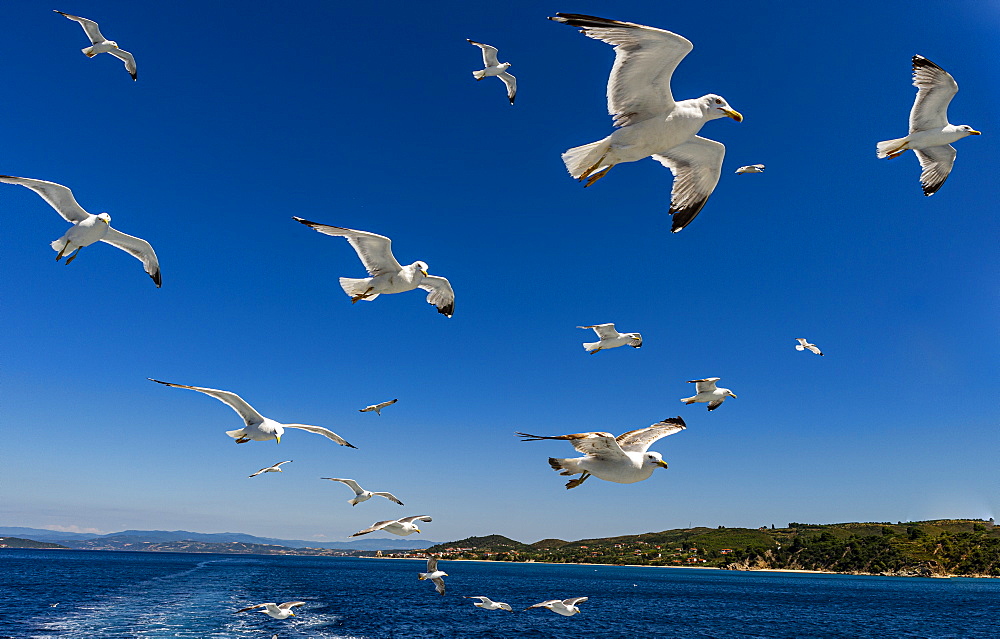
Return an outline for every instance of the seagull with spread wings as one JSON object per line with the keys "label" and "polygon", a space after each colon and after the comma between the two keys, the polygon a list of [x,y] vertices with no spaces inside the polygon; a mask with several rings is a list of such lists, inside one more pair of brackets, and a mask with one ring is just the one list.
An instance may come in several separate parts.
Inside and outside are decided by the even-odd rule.
{"label": "seagull with spread wings", "polygon": [[397,402],[399,400],[397,399],[382,402],[374,405],[370,405],[362,409],[359,409],[359,412],[376,412],[376,414],[380,416],[380,411],[384,408]]}
{"label": "seagull with spread wings", "polygon": [[293,601],[277,604],[272,602],[259,604],[241,609],[235,612],[240,613],[260,608],[257,612],[262,612],[275,619],[285,619],[291,616],[296,616],[292,608],[305,605],[305,601]]}
{"label": "seagull with spread wings", "polygon": [[698,215],[720,179],[725,145],[696,135],[707,121],[727,117],[740,122],[744,116],[731,108],[724,98],[715,94],[675,102],[671,90],[671,77],[676,67],[693,48],[693,44],[682,36],[658,28],[586,15],[557,13],[551,20],[581,28],[582,34],[614,46],[616,56],[607,87],[608,109],[618,130],[602,140],[570,149],[561,155],[570,175],[590,186],[609,172],[616,164],[637,161],[651,156],[671,171],[674,181],[669,212],[672,216],[672,232],[679,232]]}
{"label": "seagull with spread wings", "polygon": [[800,343],[794,346],[796,350],[801,351],[808,350],[815,354],[819,355],[823,355],[822,351],[814,344],[810,343],[804,338],[794,338]]}
{"label": "seagull with spread wings", "polygon": [[499,63],[498,58],[498,49],[490,45],[467,39],[470,44],[477,46],[482,49],[482,52],[485,69],[471,72],[477,81],[481,80],[486,77],[497,77],[503,81],[507,89],[507,96],[512,106],[514,104],[516,93],[516,78],[512,75],[507,73],[507,69],[511,66],[510,62]]}
{"label": "seagull with spread wings", "polygon": [[248,477],[251,478],[260,475],[264,473],[279,472],[283,472],[280,466],[287,463],[291,463],[292,460],[285,461],[279,462],[269,467],[262,468]]}
{"label": "seagull with spread wings", "polygon": [[68,19],[80,24],[91,41],[92,45],[81,50],[87,57],[91,58],[101,53],[108,53],[123,61],[126,69],[133,79],[137,80],[136,64],[132,54],[119,48],[117,42],[109,40],[102,35],[98,25],[95,21],[54,10]]}
{"label": "seagull with spread wings", "polygon": [[372,233],[316,223],[297,217],[292,218],[297,221],[327,235],[346,238],[357,253],[371,277],[358,279],[343,277],[339,278],[340,285],[352,299],[352,303],[362,300],[371,301],[383,294],[406,292],[418,288],[428,291],[427,302],[437,307],[438,312],[449,317],[453,316],[455,295],[450,283],[446,278],[428,275],[428,265],[420,260],[402,267],[392,254],[390,238]]}
{"label": "seagull with spread wings", "polygon": [[765,165],[761,164],[755,164],[753,165],[742,166],[735,170],[735,174],[758,173],[763,173],[765,169]]}
{"label": "seagull with spread wings", "polygon": [[280,423],[263,416],[238,395],[228,391],[170,383],[154,379],[148,377],[151,381],[168,386],[193,390],[211,396],[229,406],[241,416],[246,424],[243,428],[226,432],[227,435],[235,439],[237,444],[246,443],[250,441],[262,441],[275,440],[279,443],[285,429],[289,428],[303,430],[324,436],[343,446],[356,448],[334,432],[322,427],[308,425]]}
{"label": "seagull with spread wings", "polygon": [[715,377],[688,381],[688,383],[695,383],[697,392],[695,396],[681,399],[682,402],[688,405],[695,403],[708,403],[707,410],[712,411],[719,407],[728,396],[737,397],[730,389],[717,387],[716,382],[722,378]]}
{"label": "seagull with spread wings", "polygon": [[502,602],[493,602],[490,598],[483,596],[464,596],[464,598],[478,599],[479,601],[472,604],[476,607],[486,610],[503,610],[512,612],[512,608],[508,603]]}
{"label": "seagull with spread wings", "polygon": [[441,595],[445,595],[445,584],[443,580],[449,574],[438,569],[438,559],[435,557],[428,557],[427,567],[426,572],[418,573],[418,580],[431,580],[435,585],[435,590]]}
{"label": "seagull with spread wings", "polygon": [[562,616],[571,616],[581,612],[578,605],[588,600],[588,597],[577,597],[563,600],[550,600],[530,606],[524,609],[525,611],[537,608],[546,608]]}
{"label": "seagull with spread wings", "polygon": [[354,537],[370,533],[381,530],[400,536],[407,536],[411,534],[421,532],[416,522],[423,521],[429,522],[433,519],[429,516],[412,516],[394,520],[389,520],[377,522],[368,528],[350,535],[350,537]]}
{"label": "seagull with spread wings", "polygon": [[613,322],[599,325],[579,326],[576,328],[585,329],[593,329],[599,338],[599,342],[587,343],[583,343],[583,347],[591,354],[597,353],[602,350],[628,345],[639,349],[642,345],[642,336],[638,333],[619,333],[615,328]]}
{"label": "seagull with spread wings", "polygon": [[320,478],[327,480],[343,483],[354,491],[356,496],[347,502],[354,506],[370,499],[374,496],[381,496],[399,505],[404,505],[401,501],[392,494],[387,492],[376,492],[365,490],[353,479],[327,478]]}
{"label": "seagull with spread wings", "polygon": [[933,195],[944,183],[952,170],[957,153],[951,143],[968,136],[982,134],[968,125],[953,125],[948,122],[947,109],[952,99],[958,91],[958,84],[951,75],[939,66],[919,54],[912,57],[913,85],[919,89],[909,116],[909,134],[902,138],[878,142],[877,147],[877,157],[893,159],[908,150],[914,150],[922,169],[920,180],[925,196]]}
{"label": "seagull with spread wings", "polygon": [[162,281],[157,257],[151,245],[145,240],[122,233],[110,227],[111,216],[105,212],[95,215],[88,213],[78,204],[69,188],[56,183],[28,178],[0,175],[0,182],[25,186],[36,193],[67,221],[74,225],[59,239],[52,242],[51,246],[57,252],[56,261],[67,255],[66,265],[75,259],[83,247],[102,241],[128,253],[142,262],[145,270],[153,280],[157,287],[161,286]]}
{"label": "seagull with spread wings", "polygon": [[645,428],[630,431],[616,437],[607,432],[591,432],[554,436],[539,436],[518,432],[517,435],[523,437],[522,441],[559,440],[569,441],[575,449],[584,456],[576,458],[549,458],[549,464],[555,470],[566,476],[581,474],[579,478],[571,480],[565,485],[567,489],[577,487],[592,475],[607,481],[629,484],[648,479],[657,467],[668,468],[660,453],[647,450],[652,444],[662,438],[685,429],[686,425],[681,417],[669,418]]}

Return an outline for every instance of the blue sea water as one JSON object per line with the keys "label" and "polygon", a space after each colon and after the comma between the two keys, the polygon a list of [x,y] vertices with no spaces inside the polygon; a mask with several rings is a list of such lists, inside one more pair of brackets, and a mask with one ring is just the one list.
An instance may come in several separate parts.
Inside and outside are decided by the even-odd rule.
{"label": "blue sea water", "polygon": [[[1,549],[0,554],[0,638],[127,639],[172,637],[233,639],[249,638],[402,639],[549,639],[682,637],[687,638],[996,638],[1000,637],[1000,580],[900,578],[656,568],[441,561],[440,567],[449,573],[447,595],[436,595],[432,584],[416,579],[425,565],[422,561],[313,557]],[[581,614],[566,618],[545,610],[519,611],[542,600],[588,595]],[[248,604],[306,600],[295,617],[277,621],[257,612],[233,613]],[[516,612],[478,610],[462,595],[483,595],[512,604]]]}

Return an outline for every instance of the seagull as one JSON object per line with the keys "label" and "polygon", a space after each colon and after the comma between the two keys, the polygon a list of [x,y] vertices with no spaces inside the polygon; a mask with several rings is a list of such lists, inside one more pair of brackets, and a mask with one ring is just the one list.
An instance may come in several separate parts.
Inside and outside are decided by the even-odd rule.
{"label": "seagull", "polygon": [[950,144],[967,136],[982,134],[968,125],[953,125],[948,122],[947,109],[952,99],[958,91],[958,85],[952,76],[939,66],[919,54],[912,57],[913,85],[919,89],[909,117],[909,133],[906,137],[879,142],[877,146],[877,157],[892,159],[911,149],[915,152],[922,168],[920,180],[925,196],[933,195],[943,184],[951,172],[957,152]]}
{"label": "seagull", "polygon": [[608,109],[618,130],[602,140],[567,150],[562,158],[570,175],[589,186],[604,176],[618,163],[638,161],[650,156],[669,169],[675,178],[671,198],[672,232],[679,232],[697,216],[718,183],[725,151],[725,145],[696,135],[707,121],[727,116],[741,123],[743,116],[731,108],[724,98],[715,94],[675,102],[670,87],[672,74],[679,63],[693,48],[693,44],[682,36],[658,28],[586,15],[557,13],[551,20],[580,28],[583,35],[614,45],[616,57],[607,87]]}
{"label": "seagull", "polygon": [[752,165],[744,166],[738,168],[735,172],[736,174],[753,173],[763,173],[765,169],[765,165],[761,164],[756,164]]}
{"label": "seagull", "polygon": [[585,326],[579,326],[576,328],[585,329],[593,329],[596,333],[600,341],[592,343],[583,343],[583,346],[591,355],[604,349],[608,349],[626,345],[639,349],[642,345],[642,336],[638,333],[618,333],[613,323]]}
{"label": "seagull", "polygon": [[473,604],[475,607],[487,610],[503,610],[512,612],[512,608],[509,604],[502,602],[495,602],[484,596],[465,596],[464,598],[480,599],[480,601]]}
{"label": "seagull", "polygon": [[695,383],[697,394],[691,397],[680,399],[684,404],[701,403],[708,403],[707,411],[713,411],[721,405],[727,396],[738,397],[728,389],[724,388],[716,388],[716,382],[722,378],[715,377],[696,380],[691,380],[687,383]]}
{"label": "seagull", "polygon": [[471,72],[477,81],[479,81],[486,77],[495,76],[502,80],[506,86],[507,90],[507,96],[512,106],[516,96],[516,78],[506,71],[512,65],[509,62],[499,63],[497,55],[499,50],[493,46],[467,39],[470,44],[480,47],[482,49],[483,61],[486,68],[482,70]]}
{"label": "seagull", "polygon": [[235,393],[227,391],[170,383],[150,378],[146,378],[151,381],[176,388],[184,388],[200,392],[213,397],[233,408],[243,419],[247,425],[243,428],[225,433],[235,439],[237,444],[241,444],[251,441],[261,441],[276,440],[279,444],[285,428],[290,428],[304,430],[314,433],[323,435],[343,446],[357,448],[335,433],[325,428],[309,425],[280,423],[263,416]]}
{"label": "seagull", "polygon": [[398,399],[391,400],[368,406],[362,409],[359,409],[359,412],[369,412],[373,411],[380,416],[380,410],[384,408],[397,402]]}
{"label": "seagull", "polygon": [[412,516],[395,520],[390,520],[378,522],[368,528],[353,534],[349,537],[354,537],[381,530],[400,536],[407,536],[411,534],[421,532],[415,521],[424,521],[428,522],[432,521],[431,516]]}
{"label": "seagull", "polygon": [[343,483],[349,487],[355,492],[356,496],[348,501],[353,507],[360,503],[369,500],[373,496],[382,496],[399,505],[404,505],[401,501],[392,494],[387,492],[376,492],[365,490],[353,479],[325,478],[320,478],[327,480]]}
{"label": "seagull", "polygon": [[282,464],[291,463],[292,460],[285,461],[279,462],[269,467],[266,467],[261,469],[249,476],[251,478],[257,476],[263,473],[278,472],[283,472],[280,467]]}
{"label": "seagull", "polygon": [[801,351],[808,350],[818,355],[822,356],[823,354],[819,348],[814,344],[808,343],[806,339],[802,338],[794,338],[800,343],[795,346],[795,350]]}
{"label": "seagull", "polygon": [[67,254],[67,265],[75,259],[81,249],[98,241],[102,241],[125,251],[142,262],[145,270],[153,280],[157,287],[161,286],[162,281],[157,257],[151,245],[145,240],[122,233],[110,227],[111,216],[105,212],[95,215],[88,213],[78,204],[69,188],[52,182],[27,178],[0,175],[0,182],[25,186],[38,194],[59,214],[74,225],[61,238],[51,243],[52,248],[57,252],[56,262]]}
{"label": "seagull", "polygon": [[55,602],[57,603],[50,604],[50,607],[57,607],[59,604],[59,602]]}
{"label": "seagull", "polygon": [[302,601],[291,601],[276,605],[274,602],[264,603],[244,608],[235,612],[240,613],[259,608],[263,608],[258,612],[262,612],[275,619],[284,619],[295,615],[291,608],[302,606],[306,603]]}
{"label": "seagull", "polygon": [[91,58],[101,53],[108,53],[123,61],[126,69],[133,79],[137,81],[136,64],[132,54],[119,48],[117,42],[106,39],[100,32],[98,24],[94,21],[54,10],[68,19],[80,23],[93,45],[81,50],[87,57]]}
{"label": "seagull", "polygon": [[321,224],[294,217],[297,221],[327,235],[346,238],[357,253],[371,277],[358,279],[340,277],[340,284],[346,293],[351,296],[353,304],[360,300],[372,301],[381,294],[399,293],[419,288],[428,291],[427,301],[437,307],[439,313],[452,317],[454,310],[454,292],[447,278],[429,275],[427,263],[417,261],[404,267],[398,263],[391,250],[391,239],[372,233]]}
{"label": "seagull", "polygon": [[525,611],[537,608],[546,608],[562,616],[571,616],[581,612],[577,605],[588,600],[588,597],[578,597],[562,600],[551,600],[542,602],[528,607],[524,609]]}
{"label": "seagull", "polygon": [[656,467],[668,468],[667,463],[663,461],[660,453],[647,451],[651,444],[662,438],[687,428],[680,416],[669,418],[648,427],[627,432],[617,437],[608,432],[591,432],[554,436],[538,436],[520,432],[516,433],[523,441],[556,440],[567,440],[584,457],[572,458],[549,458],[549,464],[555,470],[566,476],[581,474],[579,478],[568,481],[565,488],[570,489],[579,486],[591,475],[607,481],[629,484],[649,479]]}
{"label": "seagull", "polygon": [[437,569],[438,559],[434,557],[429,557],[427,564],[427,572],[418,573],[418,580],[431,580],[435,585],[435,590],[441,595],[445,595],[445,584],[443,580],[448,574]]}

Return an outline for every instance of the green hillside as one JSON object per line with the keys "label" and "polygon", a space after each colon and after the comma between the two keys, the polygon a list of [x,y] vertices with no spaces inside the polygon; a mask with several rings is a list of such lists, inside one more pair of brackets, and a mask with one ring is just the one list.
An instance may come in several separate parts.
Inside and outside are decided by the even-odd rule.
{"label": "green hillside", "polygon": [[19,548],[42,549],[67,549],[67,547],[58,544],[45,542],[40,542],[32,540],[13,537],[0,537],[0,548]]}

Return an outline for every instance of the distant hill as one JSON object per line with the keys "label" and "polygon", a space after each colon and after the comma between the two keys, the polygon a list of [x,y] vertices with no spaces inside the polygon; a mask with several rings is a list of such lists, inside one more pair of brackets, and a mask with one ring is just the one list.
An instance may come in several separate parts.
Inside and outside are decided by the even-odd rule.
{"label": "distant hill", "polygon": [[57,544],[46,542],[41,542],[28,539],[13,537],[4,537],[0,536],[0,548],[20,548],[43,549],[67,549],[67,547]]}
{"label": "distant hill", "polygon": [[471,537],[461,540],[436,545],[427,549],[431,552],[439,552],[449,548],[469,548],[482,551],[505,552],[512,550],[529,550],[532,548],[524,543],[513,540],[501,535],[495,534],[483,537]]}

